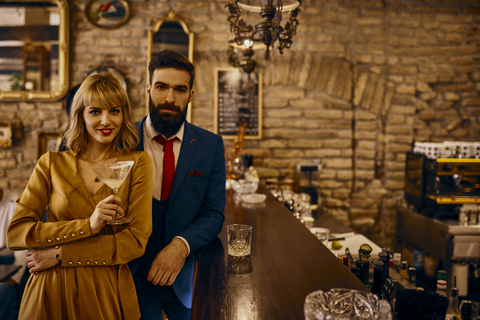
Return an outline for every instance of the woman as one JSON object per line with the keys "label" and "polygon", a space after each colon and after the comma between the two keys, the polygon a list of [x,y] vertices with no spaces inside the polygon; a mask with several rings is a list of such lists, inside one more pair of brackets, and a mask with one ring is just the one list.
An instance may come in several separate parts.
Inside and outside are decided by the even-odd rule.
{"label": "woman", "polygon": [[[7,245],[11,250],[31,249],[27,260],[31,275],[25,289],[20,309],[19,319],[138,319],[140,315],[133,280],[126,263],[141,256],[144,252],[151,231],[152,163],[147,153],[133,151],[139,141],[139,134],[131,118],[131,107],[126,93],[114,75],[102,71],[85,79],[75,96],[72,106],[69,125],[64,135],[69,151],[61,152],[48,152],[40,158],[24,191],[17,201],[15,212],[7,231]],[[119,190],[118,197],[97,177],[92,168],[107,162],[134,160],[134,165]],[[128,224],[111,226],[106,223],[113,220],[117,213],[134,219]],[[46,212],[46,222],[41,222]]]}

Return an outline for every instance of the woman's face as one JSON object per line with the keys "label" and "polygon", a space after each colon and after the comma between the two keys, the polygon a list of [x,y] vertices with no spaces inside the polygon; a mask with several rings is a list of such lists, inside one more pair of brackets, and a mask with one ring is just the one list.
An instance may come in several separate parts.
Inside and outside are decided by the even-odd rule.
{"label": "woman's face", "polygon": [[101,107],[95,100],[92,100],[92,104],[85,107],[83,113],[83,117],[85,121],[85,125],[89,136],[89,143],[101,144],[102,145],[107,145],[111,144],[120,131],[123,121],[123,115],[121,106]]}

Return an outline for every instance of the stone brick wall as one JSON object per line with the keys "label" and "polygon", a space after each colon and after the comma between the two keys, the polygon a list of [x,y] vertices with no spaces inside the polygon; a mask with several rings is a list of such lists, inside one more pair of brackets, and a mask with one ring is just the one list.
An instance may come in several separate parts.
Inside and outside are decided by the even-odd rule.
{"label": "stone brick wall", "polygon": [[[300,24],[292,47],[281,56],[275,49],[269,61],[264,61],[262,50],[253,55],[259,64],[258,69],[263,75],[263,140],[246,140],[245,151],[254,155],[254,164],[263,179],[285,175],[289,167],[318,158],[322,160],[322,173],[312,181],[319,191],[322,209],[370,236],[381,245],[392,245],[395,223],[395,201],[403,196],[405,161],[405,152],[411,150],[413,141],[479,140],[480,117],[479,22],[480,4],[474,0],[304,0],[299,18]],[[131,19],[117,30],[98,29],[88,22],[83,11],[88,0],[72,0],[71,5],[71,86],[79,83],[92,69],[105,64],[113,65],[125,75],[136,121],[145,115],[147,31],[172,8],[195,33],[194,60],[197,70],[192,115],[192,123],[208,129],[213,129],[214,95],[214,67],[228,67],[226,52],[228,40],[232,38],[227,21],[226,1],[206,1],[130,0]],[[0,187],[22,190],[26,184],[37,159],[37,134],[42,131],[63,131],[68,122],[64,109],[64,100],[55,103],[0,102],[0,120],[12,121],[16,138],[12,148],[0,150]],[[308,180],[291,172],[300,185],[306,186]]]}

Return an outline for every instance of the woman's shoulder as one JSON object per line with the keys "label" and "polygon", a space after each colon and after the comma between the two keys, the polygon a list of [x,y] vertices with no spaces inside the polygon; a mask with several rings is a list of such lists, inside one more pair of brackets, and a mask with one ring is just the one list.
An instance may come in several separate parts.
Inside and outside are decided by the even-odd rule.
{"label": "woman's shoulder", "polygon": [[124,154],[123,153],[122,159],[129,160],[127,159],[133,160],[136,162],[141,163],[143,162],[150,163],[152,162],[151,159],[150,155],[147,152],[143,151],[131,151],[131,152]]}

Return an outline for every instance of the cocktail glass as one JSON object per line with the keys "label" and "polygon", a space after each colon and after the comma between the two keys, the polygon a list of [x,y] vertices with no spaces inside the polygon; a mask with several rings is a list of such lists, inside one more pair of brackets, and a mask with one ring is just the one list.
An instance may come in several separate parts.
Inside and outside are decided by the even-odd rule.
{"label": "cocktail glass", "polygon": [[[93,166],[92,168],[101,180],[108,186],[113,189],[114,195],[118,196],[118,189],[123,183],[125,179],[128,175],[135,161],[120,161],[116,162],[102,166]],[[134,218],[127,217],[123,217],[117,213],[116,218],[113,220],[107,223],[111,225],[116,225],[123,224],[131,222]]]}

